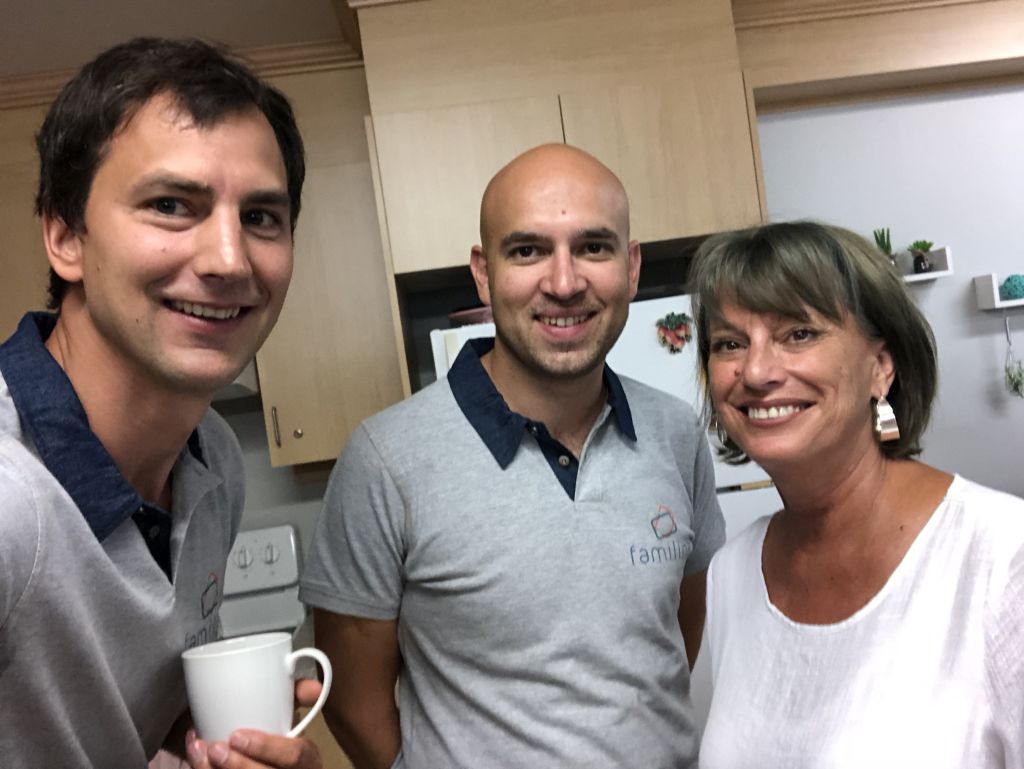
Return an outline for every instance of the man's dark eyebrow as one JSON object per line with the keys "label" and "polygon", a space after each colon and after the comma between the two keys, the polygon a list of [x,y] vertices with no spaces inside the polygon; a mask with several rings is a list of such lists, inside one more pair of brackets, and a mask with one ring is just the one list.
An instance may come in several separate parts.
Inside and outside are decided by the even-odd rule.
{"label": "man's dark eyebrow", "polygon": [[550,238],[541,235],[537,233],[524,231],[513,231],[501,239],[500,244],[501,251],[516,245],[542,243],[550,242]]}
{"label": "man's dark eyebrow", "polygon": [[248,205],[277,207],[290,209],[291,200],[287,192],[280,190],[260,190],[245,196],[244,203]]}
{"label": "man's dark eyebrow", "polygon": [[[134,190],[138,193],[144,193],[151,190],[155,193],[178,193],[188,195],[199,195],[212,197],[214,191],[207,185],[172,173],[158,172],[148,176],[144,177],[135,185]],[[290,197],[286,191],[278,189],[255,190],[246,196],[243,201],[246,206],[269,206],[290,209]]]}
{"label": "man's dark eyebrow", "polygon": [[209,186],[175,174],[164,172],[156,172],[139,180],[132,188],[138,192],[145,191],[150,189],[195,194],[212,195],[212,190]]}
{"label": "man's dark eyebrow", "polygon": [[590,228],[577,231],[574,237],[578,240],[609,240],[618,243],[619,237],[615,231],[606,227],[600,227],[596,228]]}
{"label": "man's dark eyebrow", "polygon": [[[518,245],[540,243],[546,243],[550,241],[549,237],[534,232],[522,231],[513,231],[500,240],[500,246],[502,250]],[[597,227],[595,228],[587,228],[576,231],[573,236],[574,240],[599,240],[610,241],[617,246],[620,240],[618,233],[608,227]]]}

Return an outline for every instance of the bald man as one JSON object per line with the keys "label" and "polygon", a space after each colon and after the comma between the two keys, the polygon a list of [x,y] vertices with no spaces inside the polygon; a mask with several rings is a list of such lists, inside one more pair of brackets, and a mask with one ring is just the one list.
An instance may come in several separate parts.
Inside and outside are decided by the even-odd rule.
{"label": "bald man", "polygon": [[[470,264],[481,300],[493,308],[497,338],[467,343],[446,378],[361,424],[335,467],[300,594],[316,608],[317,644],[331,656],[336,680],[324,712],[336,737],[360,769],[467,767],[695,767],[697,742],[688,695],[689,672],[704,626],[704,570],[725,536],[708,451],[692,410],[680,400],[614,374],[603,361],[621,332],[637,287],[641,258],[638,243],[629,240],[629,207],[621,182],[593,156],[564,145],[545,145],[521,155],[500,171],[486,188],[481,207],[481,245],[472,248]],[[399,680],[400,709],[393,694]]]}

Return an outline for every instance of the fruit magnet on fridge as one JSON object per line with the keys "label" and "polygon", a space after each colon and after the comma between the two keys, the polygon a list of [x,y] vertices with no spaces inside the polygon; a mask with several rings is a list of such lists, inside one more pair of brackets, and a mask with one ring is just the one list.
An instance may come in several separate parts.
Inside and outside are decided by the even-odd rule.
{"label": "fruit magnet on fridge", "polygon": [[686,344],[692,340],[692,318],[685,313],[671,312],[656,322],[658,340],[660,344],[668,349],[670,353],[680,353]]}

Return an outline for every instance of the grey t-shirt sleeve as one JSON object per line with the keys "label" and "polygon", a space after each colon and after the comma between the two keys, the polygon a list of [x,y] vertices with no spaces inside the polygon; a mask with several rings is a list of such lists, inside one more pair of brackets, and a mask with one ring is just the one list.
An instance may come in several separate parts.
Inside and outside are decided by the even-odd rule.
{"label": "grey t-shirt sleeve", "polygon": [[0,634],[2,634],[11,615],[15,611],[31,580],[40,545],[40,524],[38,502],[29,487],[19,479],[1,453],[0,455]]}
{"label": "grey t-shirt sleeve", "polygon": [[693,518],[694,546],[685,566],[684,572],[686,576],[707,569],[713,556],[725,541],[725,528],[724,519],[717,499],[714,466],[709,444],[705,438],[703,428],[698,417],[691,410],[690,416],[695,437],[695,444],[693,475]]}
{"label": "grey t-shirt sleeve", "polygon": [[375,619],[396,619],[401,601],[405,550],[405,504],[387,464],[365,424],[359,426],[342,452],[331,476],[300,585],[300,599],[308,605],[336,613]]}

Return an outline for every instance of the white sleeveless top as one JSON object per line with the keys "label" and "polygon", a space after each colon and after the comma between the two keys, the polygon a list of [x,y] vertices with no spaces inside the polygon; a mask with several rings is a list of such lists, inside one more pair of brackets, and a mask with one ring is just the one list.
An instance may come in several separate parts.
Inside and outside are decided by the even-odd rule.
{"label": "white sleeveless top", "polygon": [[714,692],[700,754],[702,769],[979,769],[1024,767],[1024,501],[956,477],[943,500],[880,592],[851,617],[830,625],[804,625],[788,619],[770,603],[761,570],[761,552],[769,517],[756,521],[714,557],[707,579],[707,635]]}

